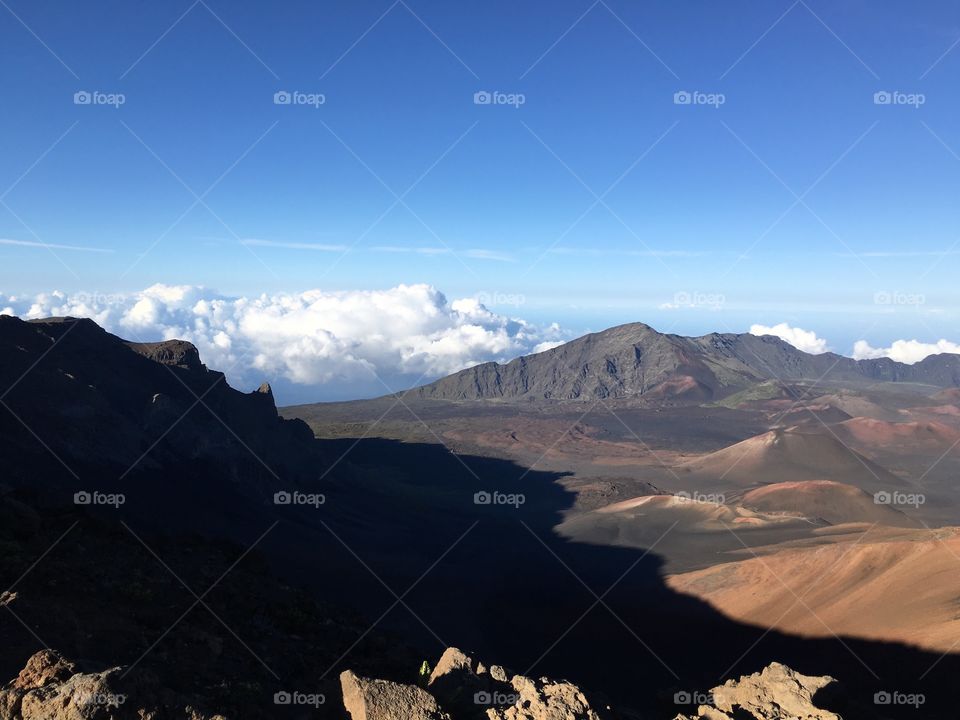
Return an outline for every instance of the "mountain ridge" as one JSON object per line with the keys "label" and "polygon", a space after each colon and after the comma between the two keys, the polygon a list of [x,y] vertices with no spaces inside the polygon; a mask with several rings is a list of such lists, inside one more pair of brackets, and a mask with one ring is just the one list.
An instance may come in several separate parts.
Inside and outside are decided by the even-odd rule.
{"label": "mountain ridge", "polygon": [[857,383],[888,382],[917,382],[940,387],[960,386],[960,355],[938,354],[910,366],[887,358],[857,360],[833,353],[811,354],[798,349],[776,336],[728,333],[712,333],[694,338],[658,332],[645,323],[629,323],[586,335],[549,350],[520,357],[505,363],[485,362],[415,389],[416,396],[427,399],[462,400],[503,399],[569,400],[646,398],[688,401],[716,400],[764,381],[826,380]]}

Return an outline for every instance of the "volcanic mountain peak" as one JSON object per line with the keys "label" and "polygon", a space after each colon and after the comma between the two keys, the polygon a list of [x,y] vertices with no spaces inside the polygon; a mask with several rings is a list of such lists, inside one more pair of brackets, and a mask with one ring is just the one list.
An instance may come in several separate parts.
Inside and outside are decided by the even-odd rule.
{"label": "volcanic mountain peak", "polygon": [[778,337],[714,333],[694,338],[660,333],[644,323],[630,323],[587,335],[541,353],[521,357],[504,364],[489,362],[472,367],[417,389],[419,397],[452,400],[497,399],[506,400],[665,399],[700,402],[724,397],[768,381],[826,380],[862,384],[886,381],[911,381],[942,387],[960,386],[960,355],[937,355],[910,366],[887,359],[857,360],[829,353],[815,355],[803,352]]}

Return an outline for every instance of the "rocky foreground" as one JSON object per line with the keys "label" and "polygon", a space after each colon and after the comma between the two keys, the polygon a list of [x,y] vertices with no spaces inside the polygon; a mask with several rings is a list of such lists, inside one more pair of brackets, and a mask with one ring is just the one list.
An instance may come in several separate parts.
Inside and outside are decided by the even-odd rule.
{"label": "rocky foreground", "polygon": [[[351,720],[613,720],[623,717],[599,698],[566,681],[525,677],[495,665],[486,666],[455,648],[447,648],[432,672],[423,671],[420,684],[408,684],[361,677],[349,670],[340,675],[342,698],[316,698],[317,704],[340,703]],[[149,677],[117,667],[91,673],[78,672],[76,665],[53,650],[43,650],[32,656],[17,677],[0,690],[0,720],[231,720],[224,715],[203,713],[188,705],[177,706],[176,699]],[[678,714],[674,720],[841,720],[838,714],[816,707],[813,696],[835,682],[831,677],[807,677],[775,662],[761,672],[730,681],[706,694],[677,693],[676,701],[699,704],[693,714]],[[289,699],[277,696],[278,712]],[[338,712],[339,708],[325,707],[326,712]]]}

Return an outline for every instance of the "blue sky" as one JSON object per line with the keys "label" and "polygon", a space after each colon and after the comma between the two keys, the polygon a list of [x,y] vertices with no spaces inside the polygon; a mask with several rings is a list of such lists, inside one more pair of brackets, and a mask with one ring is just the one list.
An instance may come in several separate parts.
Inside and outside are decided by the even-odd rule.
{"label": "blue sky", "polygon": [[[483,296],[491,309],[543,325],[554,322],[574,334],[636,319],[685,335],[784,322],[814,330],[844,353],[860,338],[879,345],[901,338],[957,340],[960,155],[957,84],[960,62],[960,8],[956,4],[804,0],[799,2],[441,2],[418,0],[363,2],[30,2],[6,0],[0,10],[4,108],[0,118],[0,292],[21,297],[42,292],[133,293],[156,284],[205,286],[229,296],[325,291],[385,290],[401,284],[431,284],[450,298]],[[324,95],[323,104],[274,104],[277,91]],[[123,105],[73,103],[80,91],[123,95]],[[475,104],[475,92],[522,95],[522,104]],[[701,93],[693,104],[675,104],[677,92]],[[875,301],[879,297],[921,297],[923,302]],[[892,92],[892,103],[876,104],[877,92]]]}

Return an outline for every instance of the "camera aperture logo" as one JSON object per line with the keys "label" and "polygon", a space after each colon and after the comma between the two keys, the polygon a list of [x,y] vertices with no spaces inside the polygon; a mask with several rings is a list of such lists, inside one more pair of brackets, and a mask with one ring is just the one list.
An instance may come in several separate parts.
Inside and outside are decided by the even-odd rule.
{"label": "camera aperture logo", "polygon": [[898,691],[880,691],[874,694],[874,704],[881,705],[911,706],[915,708],[918,708],[925,703],[925,695],[921,693],[906,693]]}
{"label": "camera aperture logo", "polygon": [[714,706],[714,699],[712,694],[698,691],[693,691],[681,690],[674,693],[673,699],[674,705],[694,705],[698,706],[703,705]]}
{"label": "camera aperture logo", "polygon": [[917,508],[925,503],[926,499],[925,495],[921,493],[908,493],[896,491],[879,491],[874,494],[874,502],[878,505],[904,506]]}
{"label": "camera aperture logo", "polygon": [[525,503],[525,495],[521,493],[505,493],[497,491],[479,491],[473,495],[473,501],[475,505],[511,506],[517,509]]}
{"label": "camera aperture logo", "polygon": [[658,308],[666,310],[706,308],[715,311],[723,309],[726,302],[725,294],[713,292],[689,291],[679,291],[674,294],[672,302],[662,303]]}
{"label": "camera aperture logo", "polygon": [[74,493],[73,500],[75,505],[96,506],[108,506],[117,509],[126,502],[125,495],[121,493],[105,493],[98,491],[88,491],[85,490]]}
{"label": "camera aperture logo", "polygon": [[475,297],[478,303],[486,307],[493,306],[511,306],[518,307],[526,303],[526,295],[515,293],[506,293],[495,291],[492,292],[482,291],[476,294]]}
{"label": "camera aperture logo", "polygon": [[307,106],[317,109],[326,103],[326,96],[322,93],[305,93],[297,90],[291,91],[280,90],[274,93],[273,98],[273,104],[278,105]]}
{"label": "camera aperture logo", "polygon": [[878,305],[913,306],[920,306],[926,304],[926,298],[924,294],[918,293],[911,293],[899,291],[877,291],[874,295],[874,303]]}
{"label": "camera aperture logo", "polygon": [[109,106],[117,109],[126,103],[126,96],[122,93],[106,93],[98,90],[92,91],[81,90],[74,93],[72,102],[76,105],[103,106]]}
{"label": "camera aperture logo", "polygon": [[76,304],[82,304],[93,307],[104,305],[118,305],[125,302],[130,297],[122,293],[107,293],[96,291],[80,291],[73,294],[71,298]]}
{"label": "camera aperture logo", "polygon": [[726,103],[726,96],[722,93],[708,93],[697,90],[691,91],[682,90],[674,93],[672,102],[676,105],[707,106],[717,109]]}
{"label": "camera aperture logo", "polygon": [[298,491],[277,491],[274,495],[274,505],[310,506],[317,508],[325,504],[326,500],[325,495],[320,493],[305,493]]}
{"label": "camera aperture logo", "polygon": [[873,100],[875,105],[907,106],[917,109],[926,103],[926,96],[922,93],[905,93],[901,91],[896,90],[892,91],[879,91],[874,93]]}
{"label": "camera aperture logo", "polygon": [[316,708],[325,703],[325,695],[320,693],[306,693],[298,691],[280,691],[274,694],[274,705],[310,706]]}
{"label": "camera aperture logo", "polygon": [[513,693],[506,693],[498,691],[491,692],[489,691],[478,691],[473,695],[474,704],[484,706],[512,706],[517,704],[520,700],[519,694]]}
{"label": "camera aperture logo", "polygon": [[702,493],[698,491],[680,491],[676,493],[676,497],[695,503],[701,503],[721,505],[726,504],[726,498],[724,494],[720,493]]}
{"label": "camera aperture logo", "polygon": [[522,93],[506,93],[499,91],[486,91],[482,90],[474,93],[473,102],[476,105],[499,105],[510,106],[517,109],[526,103],[526,96]]}

